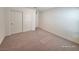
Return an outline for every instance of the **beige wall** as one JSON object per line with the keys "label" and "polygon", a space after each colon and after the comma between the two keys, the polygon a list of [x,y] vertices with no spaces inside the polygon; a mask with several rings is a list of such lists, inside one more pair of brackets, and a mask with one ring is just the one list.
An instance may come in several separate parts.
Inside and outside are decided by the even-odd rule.
{"label": "beige wall", "polygon": [[40,12],[39,21],[39,27],[44,29],[50,32],[63,37],[64,38],[68,39],[75,42],[79,43],[79,39],[75,39],[78,38],[79,34],[79,30],[78,26],[79,20],[79,8],[52,8],[52,9],[44,12]]}
{"label": "beige wall", "polygon": [[5,36],[5,22],[4,17],[5,19],[4,14],[4,8],[0,8],[0,45]]}

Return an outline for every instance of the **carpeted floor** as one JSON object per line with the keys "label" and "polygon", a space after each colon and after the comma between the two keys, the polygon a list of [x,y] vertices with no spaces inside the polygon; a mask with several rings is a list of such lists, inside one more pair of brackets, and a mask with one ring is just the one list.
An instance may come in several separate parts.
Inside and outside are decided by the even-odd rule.
{"label": "carpeted floor", "polygon": [[0,50],[3,51],[78,51],[79,49],[79,45],[70,41],[67,40],[55,35],[41,29],[37,29],[36,31],[30,31],[22,33],[15,34],[10,36],[6,37],[0,46]]}

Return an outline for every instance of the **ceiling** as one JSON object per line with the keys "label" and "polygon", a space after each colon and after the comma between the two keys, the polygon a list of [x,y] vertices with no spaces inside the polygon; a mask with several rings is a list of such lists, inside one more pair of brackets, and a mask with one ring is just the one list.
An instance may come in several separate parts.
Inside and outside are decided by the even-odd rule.
{"label": "ceiling", "polygon": [[38,7],[36,8],[40,11],[44,11],[52,8],[54,7]]}

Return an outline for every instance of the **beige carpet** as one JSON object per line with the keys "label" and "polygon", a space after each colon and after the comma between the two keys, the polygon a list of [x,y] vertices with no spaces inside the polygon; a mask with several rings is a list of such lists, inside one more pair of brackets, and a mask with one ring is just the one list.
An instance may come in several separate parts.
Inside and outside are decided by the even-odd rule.
{"label": "beige carpet", "polygon": [[12,35],[5,38],[0,47],[1,52],[2,50],[5,51],[74,51],[79,50],[79,45],[70,41],[67,40],[55,35],[41,29],[37,29],[36,31],[30,31],[22,33]]}

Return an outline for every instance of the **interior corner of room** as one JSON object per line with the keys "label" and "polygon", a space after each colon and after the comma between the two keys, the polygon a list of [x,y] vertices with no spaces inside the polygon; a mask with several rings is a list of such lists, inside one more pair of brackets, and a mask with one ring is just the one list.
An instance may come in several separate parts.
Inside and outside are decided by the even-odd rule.
{"label": "interior corner of room", "polygon": [[[0,44],[2,43],[3,39],[7,36],[18,33],[22,32],[33,31],[37,31],[34,29],[39,28],[40,28],[44,30],[59,36],[68,40],[76,43],[79,44],[79,8],[72,7],[68,8],[70,7],[37,7],[35,8],[31,7],[33,8],[29,7],[30,8],[26,7],[27,8],[19,7],[15,7],[17,8],[13,7],[13,8],[11,7],[5,8],[6,7],[1,8],[3,7],[0,7]],[[18,19],[20,20],[15,20]]]}

